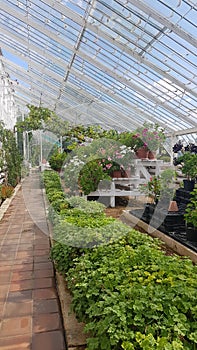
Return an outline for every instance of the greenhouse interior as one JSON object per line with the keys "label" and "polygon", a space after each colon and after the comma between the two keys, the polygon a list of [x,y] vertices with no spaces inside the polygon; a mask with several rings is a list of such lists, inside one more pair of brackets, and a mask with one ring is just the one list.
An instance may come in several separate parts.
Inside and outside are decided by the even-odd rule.
{"label": "greenhouse interior", "polygon": [[0,11],[0,190],[0,350],[7,350],[89,350],[197,350],[197,130],[197,0],[3,0]]}

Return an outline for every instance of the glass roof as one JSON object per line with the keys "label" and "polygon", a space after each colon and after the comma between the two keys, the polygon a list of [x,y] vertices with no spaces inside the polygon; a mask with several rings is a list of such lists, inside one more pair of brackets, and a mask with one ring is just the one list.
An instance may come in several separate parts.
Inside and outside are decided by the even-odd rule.
{"label": "glass roof", "polygon": [[53,110],[64,119],[76,123],[84,124],[97,123],[102,125],[131,130],[145,121],[157,122],[167,129],[169,133],[185,130],[197,131],[197,28],[196,24],[197,12],[197,1],[192,0],[78,0],[6,0],[1,4],[0,17],[1,34],[0,44],[4,66],[14,86],[15,99],[22,109],[28,103],[45,106]]}

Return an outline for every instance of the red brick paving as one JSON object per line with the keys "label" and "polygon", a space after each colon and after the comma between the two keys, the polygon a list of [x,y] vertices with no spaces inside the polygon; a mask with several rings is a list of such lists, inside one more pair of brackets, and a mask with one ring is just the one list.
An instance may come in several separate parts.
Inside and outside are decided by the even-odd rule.
{"label": "red brick paving", "polygon": [[35,183],[35,192],[32,188],[32,179],[26,179],[25,189],[29,192],[28,200],[31,201],[31,195],[34,197],[32,202],[34,219],[32,219],[29,213],[29,208],[25,202],[25,198],[22,188],[18,191],[11,204],[0,223],[0,350],[65,350],[66,348],[60,308],[55,283],[53,265],[49,258],[50,250],[50,241],[46,227],[46,222],[43,223],[44,233],[35,223],[35,208],[38,208],[39,215],[38,222],[42,221],[39,205],[42,193],[38,188],[38,175],[34,175],[33,180]]}

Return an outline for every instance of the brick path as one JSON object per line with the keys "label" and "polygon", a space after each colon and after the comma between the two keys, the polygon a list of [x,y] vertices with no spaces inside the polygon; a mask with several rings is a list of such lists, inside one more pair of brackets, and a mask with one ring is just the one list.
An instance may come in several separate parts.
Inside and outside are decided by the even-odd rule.
{"label": "brick path", "polygon": [[42,193],[39,186],[39,179],[37,174],[33,174],[26,179],[14,198],[0,223],[0,350],[65,350],[66,348],[58,297],[56,291],[53,267],[49,257],[50,243],[44,209],[43,202]]}

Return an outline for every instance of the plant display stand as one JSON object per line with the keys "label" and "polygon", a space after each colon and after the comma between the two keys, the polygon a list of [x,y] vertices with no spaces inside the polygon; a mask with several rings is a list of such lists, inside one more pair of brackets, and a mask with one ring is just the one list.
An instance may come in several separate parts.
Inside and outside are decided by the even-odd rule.
{"label": "plant display stand", "polygon": [[141,178],[145,178],[148,182],[150,179],[150,177],[155,175],[156,176],[160,174],[162,170],[163,162],[163,160],[148,159],[146,160],[136,159],[135,162],[135,166],[136,170],[135,175],[140,177]]}
{"label": "plant display stand", "polygon": [[117,178],[115,177],[110,180],[112,181],[101,181],[99,185],[97,190],[88,194],[89,197],[110,197],[110,206],[115,208],[115,197],[127,196],[130,197],[136,197],[140,196],[144,197],[144,194],[138,189],[139,185],[147,183],[152,175],[159,175],[162,169],[163,161],[157,160],[147,160],[135,159],[135,173],[133,177],[127,178]]}
{"label": "plant display stand", "polygon": [[134,177],[130,178],[112,178],[112,180],[107,182],[105,181],[101,181],[96,191],[90,193],[88,196],[93,197],[110,197],[110,205],[111,207],[115,207],[115,197],[128,196],[133,197],[144,196],[144,194],[140,191],[138,189],[139,184],[145,183],[145,180],[140,178],[141,177]]}

